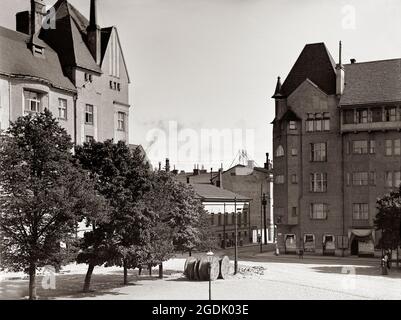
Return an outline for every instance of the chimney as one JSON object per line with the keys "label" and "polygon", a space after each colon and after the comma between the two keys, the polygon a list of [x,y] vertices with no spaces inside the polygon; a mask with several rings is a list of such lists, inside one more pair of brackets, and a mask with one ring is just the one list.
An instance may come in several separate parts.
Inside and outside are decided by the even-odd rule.
{"label": "chimney", "polygon": [[264,168],[268,170],[270,169],[269,166],[270,161],[269,158],[269,153],[266,153],[266,161],[264,165]]}
{"label": "chimney", "polygon": [[199,166],[198,165],[194,165],[193,175],[199,175]]}
{"label": "chimney", "polygon": [[45,16],[45,4],[43,0],[31,0],[31,9],[30,20],[31,24],[30,29],[30,35],[32,36],[40,32],[40,31],[42,27],[43,20]]}
{"label": "chimney", "polygon": [[339,45],[339,63],[336,67],[336,93],[339,97],[340,96],[343,94],[344,88],[345,78],[345,74],[344,67],[342,63],[342,43],[340,40]]}
{"label": "chimney", "polygon": [[223,169],[219,169],[219,176],[218,185],[216,185],[222,189],[223,187]]}
{"label": "chimney", "polygon": [[166,172],[170,172],[170,160],[168,158],[166,159],[165,170]]}
{"label": "chimney", "polygon": [[355,64],[356,63],[356,59],[352,58],[353,59],[350,59],[351,64]]}
{"label": "chimney", "polygon": [[187,179],[187,184],[191,183],[190,182],[190,177],[188,175],[186,179]]}
{"label": "chimney", "polygon": [[89,25],[87,29],[87,40],[89,49],[93,57],[98,65],[100,65],[101,61],[101,31],[99,26],[97,23],[97,1],[95,0],[91,0],[90,9],[90,18]]}
{"label": "chimney", "polygon": [[255,161],[253,160],[248,160],[247,163],[247,167],[251,169],[254,169],[255,167]]}

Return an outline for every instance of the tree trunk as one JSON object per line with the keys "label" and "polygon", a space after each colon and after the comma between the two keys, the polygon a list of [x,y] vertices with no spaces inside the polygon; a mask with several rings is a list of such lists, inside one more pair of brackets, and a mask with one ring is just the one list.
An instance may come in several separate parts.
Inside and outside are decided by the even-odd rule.
{"label": "tree trunk", "polygon": [[152,276],[152,267],[150,264],[148,267],[149,272],[149,276]]}
{"label": "tree trunk", "polygon": [[35,263],[31,263],[29,269],[29,300],[36,300],[36,265]]}
{"label": "tree trunk", "polygon": [[140,277],[142,272],[142,267],[137,268],[139,269],[138,274]]}
{"label": "tree trunk", "polygon": [[95,265],[91,264],[89,264],[85,279],[83,291],[84,292],[86,293],[90,291],[90,285],[91,279]]}
{"label": "tree trunk", "polygon": [[162,279],[163,279],[163,263],[160,263],[159,266],[159,278]]}
{"label": "tree trunk", "polygon": [[192,255],[192,251],[190,249],[189,251],[189,255],[191,258]]}
{"label": "tree trunk", "polygon": [[124,259],[123,263],[124,273],[124,285],[128,285],[128,269],[126,261]]}

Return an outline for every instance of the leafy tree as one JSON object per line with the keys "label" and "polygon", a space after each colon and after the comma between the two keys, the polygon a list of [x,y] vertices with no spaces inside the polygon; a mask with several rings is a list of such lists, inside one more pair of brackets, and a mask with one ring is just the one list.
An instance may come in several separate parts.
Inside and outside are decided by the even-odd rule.
{"label": "leafy tree", "polygon": [[378,213],[374,221],[376,230],[382,230],[382,236],[379,243],[380,247],[384,249],[396,249],[400,242],[401,220],[401,186],[397,191],[394,191],[387,195],[377,200],[377,205]]}
{"label": "leafy tree", "polygon": [[77,261],[89,264],[84,286],[84,292],[89,290],[91,276],[95,266],[105,264],[122,266],[124,270],[124,283],[127,283],[127,269],[136,265],[144,254],[143,248],[149,242],[150,234],[150,228],[155,218],[151,210],[141,205],[140,201],[150,188],[149,179],[149,167],[139,149],[132,150],[123,142],[113,143],[112,139],[104,142],[94,142],[88,143],[76,148],[76,157],[85,169],[89,171],[91,176],[96,182],[96,190],[108,201],[109,209],[106,215],[96,221],[91,221],[92,231],[86,233],[81,246],[81,251]]}
{"label": "leafy tree", "polygon": [[74,162],[71,152],[73,145],[69,136],[64,129],[60,127],[49,110],[42,113],[21,117],[7,130],[0,149],[0,206],[1,268],[16,271],[23,271],[29,273],[29,299],[36,299],[36,288],[35,281],[37,268],[47,265],[59,266],[63,261],[65,252],[59,247],[61,242],[68,243],[77,228],[78,222],[82,221],[84,216],[93,216],[100,210],[103,202],[96,194],[89,176]]}

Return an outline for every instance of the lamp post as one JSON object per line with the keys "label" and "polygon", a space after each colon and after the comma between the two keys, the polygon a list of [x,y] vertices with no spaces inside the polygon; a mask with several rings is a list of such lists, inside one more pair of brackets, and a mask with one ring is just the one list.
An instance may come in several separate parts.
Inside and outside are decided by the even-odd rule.
{"label": "lamp post", "polygon": [[235,257],[234,268],[234,272],[235,276],[237,274],[238,266],[238,232],[237,215],[237,200],[236,196],[234,200],[235,202],[234,214],[235,216]]}
{"label": "lamp post", "polygon": [[266,207],[267,203],[266,194],[264,193],[262,198],[263,214],[263,219],[264,237],[264,244],[267,244],[267,234],[266,217]]}
{"label": "lamp post", "polygon": [[213,256],[214,254],[211,250],[205,255],[207,255],[209,264],[208,263],[209,279],[209,302],[211,299],[211,265],[213,260]]}

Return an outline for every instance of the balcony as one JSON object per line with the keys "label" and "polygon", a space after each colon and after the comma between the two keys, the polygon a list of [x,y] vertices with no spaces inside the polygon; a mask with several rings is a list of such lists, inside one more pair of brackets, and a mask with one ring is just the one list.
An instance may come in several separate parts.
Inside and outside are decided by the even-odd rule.
{"label": "balcony", "polygon": [[348,132],[369,131],[377,131],[396,130],[401,131],[401,121],[393,121],[391,122],[378,122],[358,123],[346,124],[342,123],[341,126],[341,132]]}

